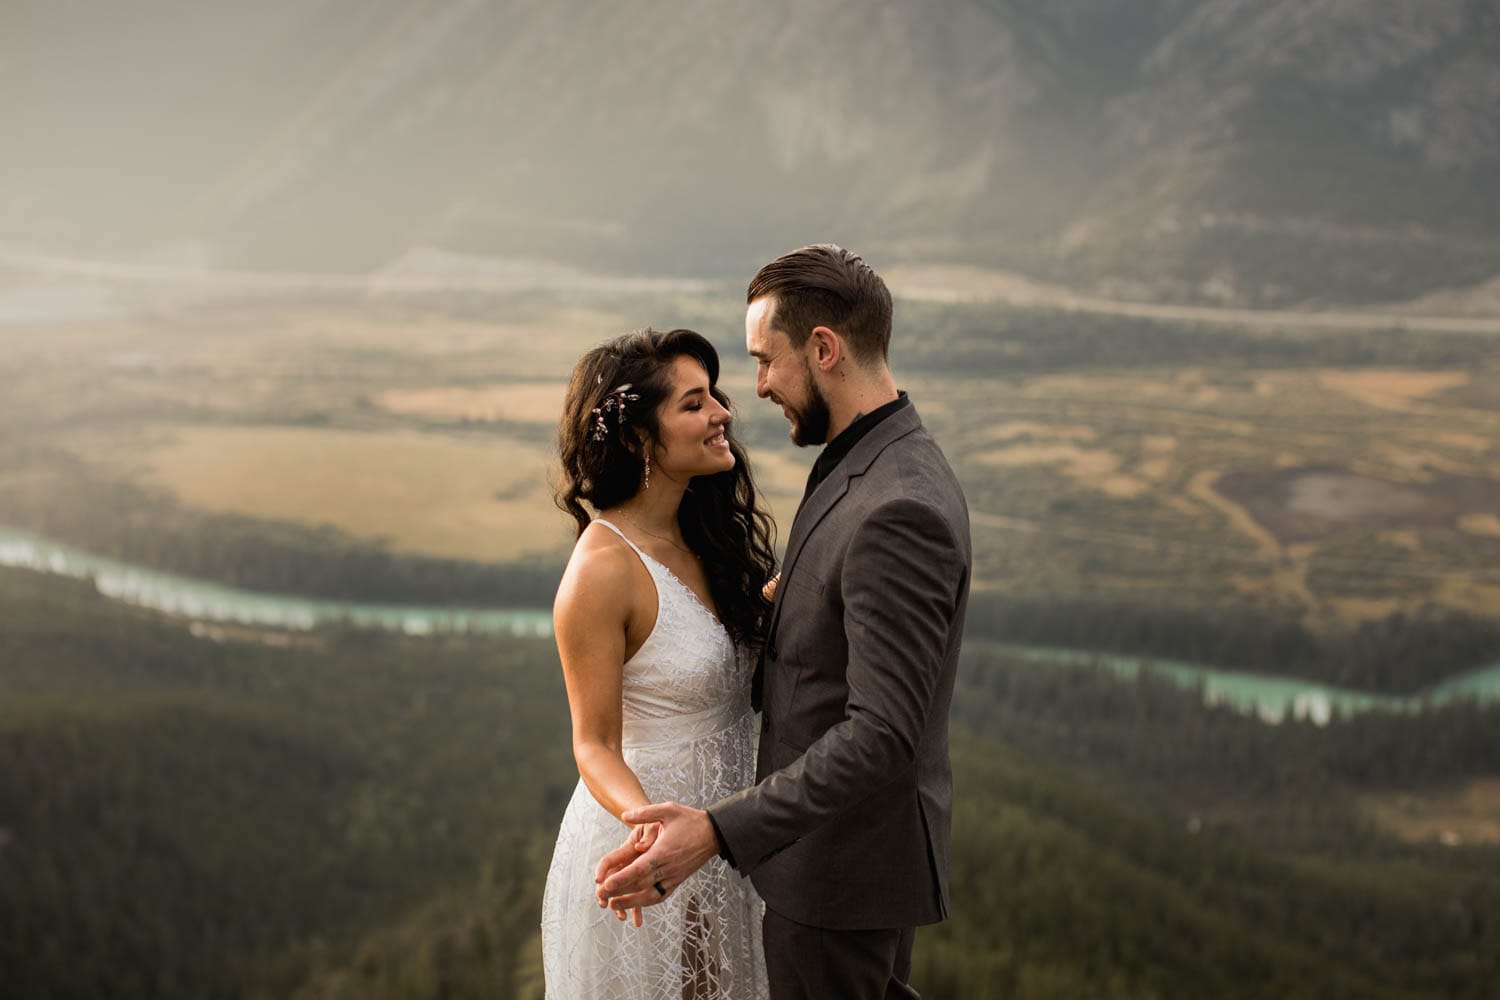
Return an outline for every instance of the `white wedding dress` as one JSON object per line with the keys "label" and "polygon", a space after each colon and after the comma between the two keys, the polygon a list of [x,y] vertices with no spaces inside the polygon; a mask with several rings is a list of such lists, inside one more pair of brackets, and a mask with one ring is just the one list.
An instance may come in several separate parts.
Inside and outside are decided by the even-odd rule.
{"label": "white wedding dress", "polygon": [[[768,996],[761,932],[763,905],[749,882],[716,856],[663,901],[643,910],[643,928],[596,905],[594,875],[599,859],[622,843],[629,829],[599,805],[580,779],[565,813],[546,882],[541,925],[547,1000],[751,1000]],[[700,808],[754,783],[756,727],[748,699],[753,659],[735,644],[707,607],[671,571],[625,539],[641,558],[655,584],[659,603],[655,626],[642,646],[624,665],[622,755],[653,802],[673,801]],[[624,538],[617,526],[598,520]]]}

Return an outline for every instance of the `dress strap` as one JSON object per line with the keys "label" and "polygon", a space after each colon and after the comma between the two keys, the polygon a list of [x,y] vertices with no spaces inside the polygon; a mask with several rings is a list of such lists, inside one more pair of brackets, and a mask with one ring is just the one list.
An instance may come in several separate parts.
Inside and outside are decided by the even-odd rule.
{"label": "dress strap", "polygon": [[[594,517],[594,523],[602,524],[614,532],[632,548],[650,571],[655,560],[650,557],[617,526],[610,521],[602,517]],[[653,570],[652,577],[656,576]]]}
{"label": "dress strap", "polygon": [[596,516],[593,523],[601,524],[607,527],[615,533],[634,549],[638,552],[641,550],[625,534],[620,528],[607,519],[601,516]]}
{"label": "dress strap", "polygon": [[670,575],[670,570],[659,566],[656,561],[642,550],[616,525],[604,518],[595,516],[594,521],[604,525],[620,537],[635,553],[651,580],[655,592],[657,611],[647,638],[631,659],[632,660],[650,644],[655,635],[665,601],[671,589],[664,586],[660,574],[664,572]]}

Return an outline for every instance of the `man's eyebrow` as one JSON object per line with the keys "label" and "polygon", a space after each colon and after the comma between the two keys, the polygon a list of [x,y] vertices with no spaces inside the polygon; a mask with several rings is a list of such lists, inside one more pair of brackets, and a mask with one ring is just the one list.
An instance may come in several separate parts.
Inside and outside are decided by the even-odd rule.
{"label": "man's eyebrow", "polygon": [[747,351],[749,356],[758,360],[765,360],[768,356],[766,352],[756,349],[751,349]]}

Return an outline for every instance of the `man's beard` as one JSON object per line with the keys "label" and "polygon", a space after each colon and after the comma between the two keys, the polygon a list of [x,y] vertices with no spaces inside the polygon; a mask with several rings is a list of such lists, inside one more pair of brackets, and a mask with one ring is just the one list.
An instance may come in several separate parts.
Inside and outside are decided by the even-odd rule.
{"label": "man's beard", "polygon": [[792,415],[790,436],[793,443],[800,447],[826,443],[830,421],[830,413],[826,399],[809,373],[806,379],[804,394],[806,402],[802,408],[791,408]]}

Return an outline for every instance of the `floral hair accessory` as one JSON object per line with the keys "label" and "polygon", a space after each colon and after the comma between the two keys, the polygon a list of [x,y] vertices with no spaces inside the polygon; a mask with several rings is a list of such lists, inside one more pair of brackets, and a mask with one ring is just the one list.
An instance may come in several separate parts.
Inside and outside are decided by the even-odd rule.
{"label": "floral hair accessory", "polygon": [[[640,396],[629,391],[632,387],[631,382],[621,385],[610,391],[592,411],[595,421],[595,428],[591,438],[597,442],[602,442],[608,436],[608,428],[605,418],[611,411],[615,414],[617,425],[625,423],[629,419],[625,404],[638,401]],[[602,384],[602,375],[599,380]]]}

